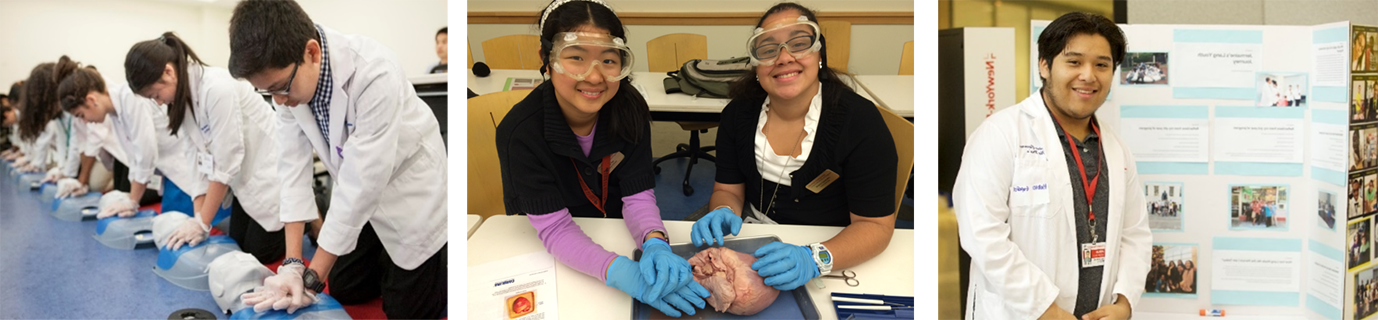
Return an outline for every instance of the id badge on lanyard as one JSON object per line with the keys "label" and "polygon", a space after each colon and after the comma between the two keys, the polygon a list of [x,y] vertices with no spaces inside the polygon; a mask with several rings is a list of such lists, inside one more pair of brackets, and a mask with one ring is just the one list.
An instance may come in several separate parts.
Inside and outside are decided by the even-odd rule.
{"label": "id badge on lanyard", "polygon": [[1106,258],[1106,242],[1100,242],[1081,244],[1081,264],[1083,268],[1088,268],[1104,266]]}

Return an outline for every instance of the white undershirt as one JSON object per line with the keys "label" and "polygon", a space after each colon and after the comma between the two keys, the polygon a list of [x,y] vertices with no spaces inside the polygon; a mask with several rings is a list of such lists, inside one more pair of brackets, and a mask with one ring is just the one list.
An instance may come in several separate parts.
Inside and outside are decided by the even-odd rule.
{"label": "white undershirt", "polygon": [[[816,137],[816,131],[821,111],[821,100],[822,84],[812,99],[804,119],[804,129],[807,133],[799,146],[802,150],[799,156],[790,161],[788,155],[777,155],[770,145],[763,131],[767,118],[767,112],[770,101],[768,96],[762,105],[757,126],[755,132],[755,154],[759,172],[763,179],[788,186],[792,184],[788,177],[789,173],[798,170],[807,160]],[[787,147],[780,149],[789,152],[795,148]],[[769,201],[769,199],[762,199],[762,201]],[[780,177],[783,171],[784,177]]]}

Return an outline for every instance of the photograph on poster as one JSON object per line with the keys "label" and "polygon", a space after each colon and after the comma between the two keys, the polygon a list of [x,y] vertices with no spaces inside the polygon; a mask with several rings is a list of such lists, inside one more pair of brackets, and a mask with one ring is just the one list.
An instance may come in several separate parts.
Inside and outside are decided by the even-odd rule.
{"label": "photograph on poster", "polygon": [[1155,231],[1183,231],[1184,222],[1183,209],[1183,182],[1146,182],[1144,186],[1150,225],[1151,229]]}
{"label": "photograph on poster", "polygon": [[1371,259],[1371,237],[1370,222],[1371,218],[1366,217],[1350,221],[1347,225],[1347,238],[1348,249],[1347,254],[1348,268],[1352,270],[1357,267],[1367,264]]}
{"label": "photograph on poster", "polygon": [[1366,212],[1363,207],[1364,197],[1363,193],[1364,189],[1363,180],[1363,175],[1353,175],[1349,180],[1349,185],[1347,215],[1348,219],[1356,218],[1365,214]]}
{"label": "photograph on poster", "polygon": [[1352,97],[1350,113],[1351,120],[1357,120],[1361,121],[1365,120],[1369,120],[1368,115],[1370,106],[1366,98],[1371,95],[1367,92],[1369,89],[1365,80],[1356,77],[1351,80]]}
{"label": "photograph on poster", "polygon": [[1363,188],[1362,192],[1363,200],[1363,206],[1361,210],[1364,214],[1368,214],[1378,210],[1378,186],[1376,181],[1378,177],[1374,173],[1364,174],[1363,181]]}
{"label": "photograph on poster", "polygon": [[1353,319],[1359,320],[1366,319],[1378,312],[1378,283],[1375,283],[1375,275],[1378,274],[1378,269],[1372,268],[1356,272],[1353,284],[1353,299],[1354,303],[1353,314]]}
{"label": "photograph on poster", "polygon": [[1266,230],[1283,231],[1288,230],[1288,186],[1272,185],[1237,185],[1231,187],[1230,197],[1231,209],[1231,230],[1262,229]]}
{"label": "photograph on poster", "polygon": [[1274,107],[1306,107],[1307,88],[1306,73],[1277,73],[1259,72],[1256,77],[1256,84],[1258,96],[1257,106]]}
{"label": "photograph on poster", "polygon": [[1136,52],[1134,53],[1127,53],[1125,58],[1121,64],[1120,75],[1121,85],[1165,85],[1169,84],[1168,75],[1168,52]]}
{"label": "photograph on poster", "polygon": [[1179,295],[1183,297],[1195,297],[1196,293],[1197,248],[1196,244],[1153,244],[1152,249],[1152,264],[1145,283],[1145,292],[1152,294]]}
{"label": "photograph on poster", "polygon": [[1375,30],[1368,30],[1367,35],[1368,33],[1368,54],[1366,54],[1368,58],[1365,65],[1369,67],[1363,70],[1370,70],[1370,72],[1374,72],[1374,70],[1378,70],[1378,61],[1374,61],[1374,54],[1378,54],[1378,32],[1375,32]]}
{"label": "photograph on poster", "polygon": [[1368,122],[1369,121],[1378,120],[1378,78],[1371,76],[1364,76],[1362,82],[1365,89],[1361,98],[1361,102],[1363,106],[1364,116]]}
{"label": "photograph on poster", "polygon": [[1335,230],[1336,213],[1336,208],[1334,203],[1335,199],[1335,193],[1322,190],[1318,194],[1318,227],[1333,231]]}
{"label": "photograph on poster", "polygon": [[1365,128],[1360,128],[1361,143],[1360,157],[1363,164],[1362,168],[1373,168],[1378,165],[1378,127],[1370,126]]}
{"label": "photograph on poster", "polygon": [[1366,145],[1364,136],[1360,128],[1352,128],[1349,132],[1350,137],[1349,158],[1351,171],[1357,171],[1367,168],[1367,158],[1364,146]]}
{"label": "photograph on poster", "polygon": [[1351,46],[1352,50],[1351,63],[1351,71],[1365,71],[1370,70],[1369,62],[1372,55],[1372,48],[1370,40],[1368,36],[1369,32],[1355,30],[1351,37]]}

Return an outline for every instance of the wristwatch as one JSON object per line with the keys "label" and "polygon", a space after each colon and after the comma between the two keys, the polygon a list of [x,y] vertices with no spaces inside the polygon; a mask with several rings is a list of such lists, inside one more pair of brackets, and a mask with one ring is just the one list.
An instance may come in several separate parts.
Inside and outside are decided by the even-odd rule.
{"label": "wristwatch", "polygon": [[832,269],[833,263],[833,258],[830,251],[821,243],[814,243],[808,245],[811,249],[813,258],[818,266],[819,276],[829,275]]}
{"label": "wristwatch", "polygon": [[321,281],[317,272],[313,269],[307,268],[303,275],[303,284],[304,288],[311,290],[315,293],[321,293],[325,287],[325,283]]}

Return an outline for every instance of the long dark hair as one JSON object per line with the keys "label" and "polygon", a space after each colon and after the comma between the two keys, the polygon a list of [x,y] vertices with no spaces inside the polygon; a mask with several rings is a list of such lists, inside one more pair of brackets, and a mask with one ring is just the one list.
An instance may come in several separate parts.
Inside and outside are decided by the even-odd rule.
{"label": "long dark hair", "polygon": [[[825,109],[837,104],[844,92],[854,92],[851,86],[841,80],[839,73],[827,66],[827,48],[826,39],[820,34],[821,47],[818,52],[822,66],[819,70],[818,80],[826,86],[821,86],[823,103],[821,107]],[[756,77],[755,70],[760,66],[753,66],[750,71],[731,84],[729,88],[729,99],[764,99],[768,94]],[[761,27],[766,18],[774,14],[792,10],[809,19],[807,20],[817,23],[818,19],[813,11],[801,5],[791,2],[782,2],[773,6],[759,18],[755,28]]]}
{"label": "long dark hair", "polygon": [[56,85],[54,77],[54,69],[55,63],[47,62],[38,65],[33,68],[22,89],[23,93],[19,103],[22,116],[19,120],[19,131],[21,140],[32,142],[39,136],[48,122],[60,116],[62,111],[56,106]]}
{"label": "long dark hair", "polygon": [[92,67],[79,68],[77,63],[72,61],[69,57],[64,55],[59,59],[56,76],[58,80],[57,93],[58,101],[63,110],[70,111],[84,103],[86,95],[92,92],[107,93],[104,80],[98,72]]}
{"label": "long dark hair", "polygon": [[190,63],[206,65],[174,32],[165,32],[160,38],[136,43],[127,54],[124,65],[128,84],[136,92],[140,92],[159,80],[166,64],[171,63],[177,72],[178,81],[173,101],[168,103],[169,129],[172,134],[176,135],[186,115],[193,110],[187,69]]}
{"label": "long dark hair", "polygon": [[[604,5],[588,1],[574,1],[562,5],[547,14],[543,9],[542,13],[547,18],[541,27],[541,48],[540,55],[542,62],[540,71],[543,75],[550,69],[549,62],[550,51],[553,50],[553,39],[556,33],[572,31],[584,25],[590,25],[608,30],[612,36],[626,39],[624,26],[612,10]],[[643,132],[650,121],[649,108],[645,100],[632,84],[632,80],[630,76],[620,80],[619,90],[599,112],[600,116],[605,114],[609,116],[611,133],[633,144],[638,142]]]}

